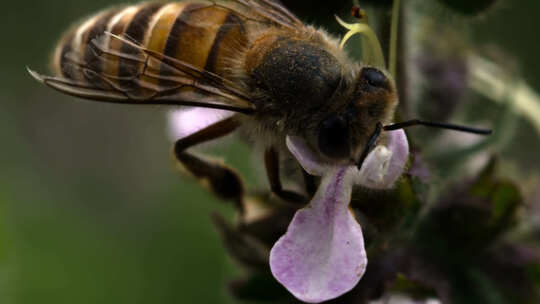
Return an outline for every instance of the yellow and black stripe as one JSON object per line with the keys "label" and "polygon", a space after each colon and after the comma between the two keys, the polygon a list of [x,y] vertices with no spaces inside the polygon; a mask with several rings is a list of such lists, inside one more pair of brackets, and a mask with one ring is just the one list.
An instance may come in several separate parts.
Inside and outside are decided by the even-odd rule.
{"label": "yellow and black stripe", "polygon": [[[119,78],[133,76],[133,63],[121,58],[101,58],[90,46],[91,41],[106,32],[110,32],[136,42],[148,49],[177,59],[227,78],[231,60],[224,60],[235,55],[235,50],[247,43],[246,27],[242,18],[229,9],[202,2],[187,1],[169,3],[151,2],[120,8],[113,8],[96,14],[65,34],[54,53],[53,65],[57,75],[74,80],[91,82],[98,86],[102,85],[99,80],[93,79],[88,75],[83,75],[82,70],[75,67],[72,62],[80,63],[94,72]],[[122,41],[106,37],[107,41],[101,41],[105,47],[113,52],[129,53],[131,48]],[[117,84],[123,87],[134,83],[123,80]],[[150,82],[158,82],[154,79],[144,79]],[[163,68],[159,73],[167,73]],[[162,82],[154,85],[164,85]]]}

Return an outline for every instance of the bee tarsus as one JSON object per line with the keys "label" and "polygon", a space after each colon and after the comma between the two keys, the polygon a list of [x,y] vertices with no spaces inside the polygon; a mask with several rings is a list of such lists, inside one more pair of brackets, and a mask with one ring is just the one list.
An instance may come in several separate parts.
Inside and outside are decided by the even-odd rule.
{"label": "bee tarsus", "polygon": [[265,152],[265,164],[267,175],[270,185],[271,191],[279,197],[289,202],[297,204],[302,205],[306,204],[309,200],[305,195],[292,191],[283,189],[281,181],[280,173],[279,152],[273,147],[269,147]]}

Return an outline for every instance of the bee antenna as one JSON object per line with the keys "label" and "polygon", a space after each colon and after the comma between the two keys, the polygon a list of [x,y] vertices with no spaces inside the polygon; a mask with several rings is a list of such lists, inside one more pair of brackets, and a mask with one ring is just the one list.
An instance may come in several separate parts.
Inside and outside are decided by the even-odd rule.
{"label": "bee antenna", "polygon": [[418,119],[414,119],[408,121],[396,123],[384,126],[383,129],[385,131],[389,131],[401,129],[413,126],[420,125],[430,127],[445,129],[482,135],[488,135],[492,133],[492,130],[488,129],[477,128],[459,125],[444,123],[424,121]]}
{"label": "bee antenna", "polygon": [[389,131],[407,128],[408,127],[419,125],[437,128],[446,129],[463,132],[476,134],[481,135],[488,135],[492,133],[492,130],[488,129],[476,128],[465,126],[453,124],[434,122],[423,121],[418,119],[414,119],[408,121],[396,123],[384,126],[379,122],[377,123],[375,131],[371,135],[364,149],[360,158],[356,164],[359,171],[364,161],[371,149],[375,144],[378,138],[383,131]]}
{"label": "bee antenna", "polygon": [[374,145],[382,132],[384,127],[383,128],[382,123],[378,122],[375,130],[370,137],[361,155],[361,156],[356,165],[358,169],[359,170],[360,170],[364,161],[371,149]]}

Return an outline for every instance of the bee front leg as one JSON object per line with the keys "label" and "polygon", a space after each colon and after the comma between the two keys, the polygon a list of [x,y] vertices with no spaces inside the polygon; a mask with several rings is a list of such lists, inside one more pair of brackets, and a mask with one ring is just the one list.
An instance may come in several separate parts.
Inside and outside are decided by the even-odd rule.
{"label": "bee front leg", "polygon": [[231,168],[216,161],[205,160],[191,153],[186,152],[187,149],[201,143],[222,137],[234,131],[239,125],[238,121],[233,117],[220,121],[181,139],[176,142],[174,148],[174,155],[181,165],[195,176],[200,182],[207,183],[211,190],[221,199],[234,201],[237,205],[240,211],[243,209],[242,200],[244,193],[244,188],[242,180],[238,174]]}
{"label": "bee front leg", "polygon": [[305,204],[308,202],[308,198],[301,194],[291,191],[283,189],[280,177],[280,173],[279,152],[273,147],[269,147],[265,152],[265,165],[268,179],[271,187],[271,191],[284,200],[298,204]]}
{"label": "bee front leg", "polygon": [[310,197],[313,197],[317,189],[315,177],[312,175],[311,175],[304,169],[300,166],[303,176],[305,189],[307,193]]}

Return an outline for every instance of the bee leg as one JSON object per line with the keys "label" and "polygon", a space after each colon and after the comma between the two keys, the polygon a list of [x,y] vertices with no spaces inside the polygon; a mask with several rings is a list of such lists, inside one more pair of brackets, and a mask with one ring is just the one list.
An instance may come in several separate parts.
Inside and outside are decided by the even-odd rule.
{"label": "bee leg", "polygon": [[191,173],[202,182],[207,182],[210,188],[220,199],[231,200],[235,202],[241,212],[243,209],[242,199],[244,194],[244,188],[242,180],[238,174],[233,169],[215,161],[205,160],[193,154],[186,152],[187,149],[198,144],[222,137],[234,131],[239,125],[237,120],[232,117],[216,123],[186,137],[180,139],[175,143],[174,150],[174,154],[177,160]]}
{"label": "bee leg", "polygon": [[306,171],[302,168],[301,168],[304,179],[304,183],[305,189],[309,196],[312,197],[315,193],[317,189],[315,177],[312,175],[311,175]]}
{"label": "bee leg", "polygon": [[271,190],[274,193],[279,197],[287,201],[300,204],[305,204],[308,202],[308,198],[301,194],[291,191],[282,189],[282,186],[279,171],[280,171],[279,164],[279,152],[273,147],[269,147],[265,152],[265,165],[268,179],[270,184]]}

